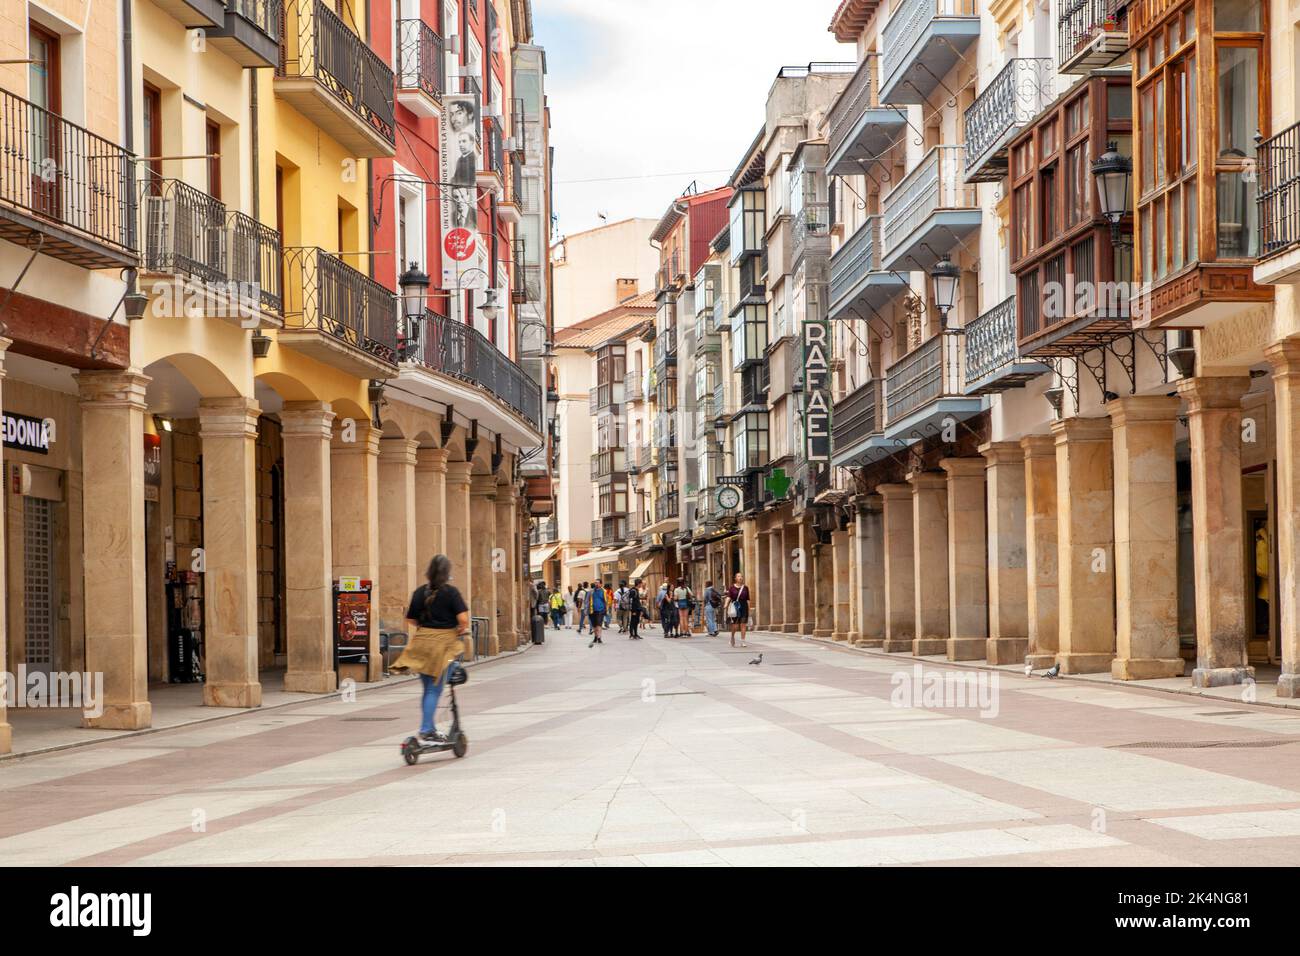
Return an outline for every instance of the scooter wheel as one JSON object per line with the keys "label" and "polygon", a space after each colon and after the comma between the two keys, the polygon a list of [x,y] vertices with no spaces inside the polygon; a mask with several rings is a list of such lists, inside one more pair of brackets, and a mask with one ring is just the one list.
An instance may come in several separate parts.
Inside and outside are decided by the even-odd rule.
{"label": "scooter wheel", "polygon": [[468,747],[468,737],[462,732],[457,734],[452,746],[452,750],[455,757],[460,758],[466,754]]}
{"label": "scooter wheel", "polygon": [[418,762],[419,756],[419,745],[415,738],[411,737],[404,742],[401,748],[402,755],[407,765],[414,765]]}

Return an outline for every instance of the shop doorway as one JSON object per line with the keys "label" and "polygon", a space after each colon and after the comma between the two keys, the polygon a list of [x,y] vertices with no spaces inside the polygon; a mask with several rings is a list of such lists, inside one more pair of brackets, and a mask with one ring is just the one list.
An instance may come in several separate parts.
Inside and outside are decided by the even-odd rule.
{"label": "shop doorway", "polygon": [[44,498],[23,496],[23,572],[25,651],[24,659],[29,670],[48,673],[54,669],[54,649],[57,630],[56,618],[54,534],[53,502]]}

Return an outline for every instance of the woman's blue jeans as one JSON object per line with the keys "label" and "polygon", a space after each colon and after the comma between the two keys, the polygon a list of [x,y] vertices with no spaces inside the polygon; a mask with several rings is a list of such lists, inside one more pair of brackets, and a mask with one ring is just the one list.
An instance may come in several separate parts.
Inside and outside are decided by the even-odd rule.
{"label": "woman's blue jeans", "polygon": [[423,686],[422,709],[422,720],[420,730],[420,734],[429,734],[435,730],[435,715],[442,691],[448,680],[450,664],[439,681],[427,674],[420,674],[421,681]]}
{"label": "woman's blue jeans", "polygon": [[704,615],[707,632],[711,635],[717,634],[718,630],[716,618],[716,608],[710,604],[704,604]]}

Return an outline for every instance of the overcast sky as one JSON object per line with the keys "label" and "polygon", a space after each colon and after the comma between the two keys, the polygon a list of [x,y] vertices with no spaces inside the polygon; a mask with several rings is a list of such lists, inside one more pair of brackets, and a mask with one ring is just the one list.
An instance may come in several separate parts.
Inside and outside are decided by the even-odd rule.
{"label": "overcast sky", "polygon": [[600,224],[600,212],[613,221],[635,216],[658,218],[673,197],[695,179],[701,191],[724,182],[763,123],[765,98],[779,67],[828,60],[853,61],[854,46],[838,44],[826,28],[839,0],[568,0],[534,0],[535,35],[547,52],[547,92],[551,108],[556,212],[560,234],[572,234]]}

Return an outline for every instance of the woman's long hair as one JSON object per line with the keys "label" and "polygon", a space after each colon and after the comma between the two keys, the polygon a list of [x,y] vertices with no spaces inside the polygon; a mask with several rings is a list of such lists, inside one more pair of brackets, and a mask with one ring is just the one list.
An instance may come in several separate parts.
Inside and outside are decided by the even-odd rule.
{"label": "woman's long hair", "polygon": [[431,610],[434,599],[438,591],[449,582],[452,569],[451,563],[447,555],[439,554],[433,557],[426,572],[426,577],[429,589],[425,601],[425,610]]}

